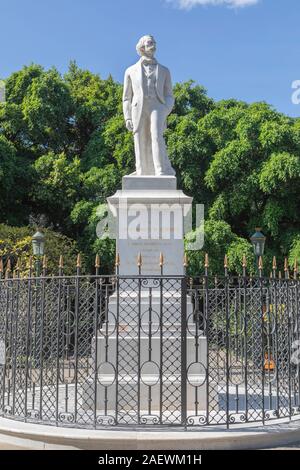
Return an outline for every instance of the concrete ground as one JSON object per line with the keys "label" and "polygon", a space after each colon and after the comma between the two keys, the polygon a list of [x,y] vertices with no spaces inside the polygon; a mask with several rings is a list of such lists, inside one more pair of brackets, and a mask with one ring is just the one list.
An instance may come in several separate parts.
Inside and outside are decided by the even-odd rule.
{"label": "concrete ground", "polygon": [[64,427],[46,426],[45,425],[24,423],[2,418],[0,418],[0,449],[31,449],[42,450],[58,449],[115,450],[218,450],[259,449],[300,449],[300,420],[296,419],[288,423],[280,422],[274,422],[265,426],[252,426],[246,425],[234,427],[228,430],[221,428],[214,429],[198,428],[191,431],[180,431],[164,429],[158,429],[154,431],[140,429],[118,430],[93,430]]}
{"label": "concrete ground", "polygon": [[292,444],[281,447],[282,446],[272,448],[264,449],[267,450],[300,450],[300,442],[298,442],[293,444]]}

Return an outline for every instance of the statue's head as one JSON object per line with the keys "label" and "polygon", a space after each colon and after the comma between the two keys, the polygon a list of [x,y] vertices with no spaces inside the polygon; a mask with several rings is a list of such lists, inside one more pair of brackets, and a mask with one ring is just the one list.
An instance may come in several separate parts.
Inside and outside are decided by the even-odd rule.
{"label": "statue's head", "polygon": [[145,35],[139,40],[137,45],[136,48],[137,52],[140,56],[153,57],[156,51],[156,43],[154,37],[150,35]]}

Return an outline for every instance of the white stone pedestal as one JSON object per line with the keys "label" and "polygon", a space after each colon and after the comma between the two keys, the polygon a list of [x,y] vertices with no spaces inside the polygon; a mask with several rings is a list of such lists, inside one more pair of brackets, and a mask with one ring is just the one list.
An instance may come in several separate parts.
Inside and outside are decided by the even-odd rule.
{"label": "white stone pedestal", "polygon": [[[192,316],[193,308],[191,299],[182,292],[184,247],[184,218],[191,208],[192,199],[176,188],[176,178],[172,176],[140,176],[130,175],[123,178],[122,189],[108,199],[109,206],[117,222],[117,252],[120,258],[118,288],[110,298],[107,319],[93,344],[93,348],[98,378],[96,388],[92,379],[84,385],[86,391],[85,402],[87,408],[92,407],[96,395],[97,410],[104,415],[116,414],[119,421],[134,416],[158,414],[165,420],[168,415],[179,418],[185,402],[189,415],[206,408],[206,358],[207,344],[202,332],[196,331]],[[182,316],[185,312],[188,323],[188,330],[182,338]],[[139,271],[137,260],[139,253],[142,257],[141,277],[137,278]],[[164,258],[163,273],[165,277],[161,277],[160,252]]]}
{"label": "white stone pedestal", "polygon": [[[110,412],[116,409],[116,403],[119,403],[119,412],[135,413],[139,410],[144,413],[151,407],[151,414],[156,414],[160,412],[167,414],[176,411],[180,412],[183,399],[182,376],[185,372],[181,370],[182,360],[180,342],[180,332],[174,328],[172,334],[161,338],[157,334],[151,338],[141,330],[141,336],[135,336],[125,331],[120,332],[118,338],[115,332],[109,335],[109,348],[107,352],[107,337],[99,335],[97,339],[98,374],[97,389],[97,410],[102,413],[105,408]],[[186,389],[186,408],[189,415],[195,414],[196,400],[198,409],[202,411],[206,410],[206,337],[199,336],[198,353],[202,360],[201,366],[192,367],[195,362],[195,335],[188,334],[186,338],[186,381],[184,385]],[[91,393],[91,388],[95,386],[92,379],[88,385],[90,398],[86,397],[85,402],[87,408],[92,407],[94,393]],[[129,364],[124,355],[132,356],[136,354]],[[152,349],[151,362],[149,358],[149,349],[150,343]],[[117,361],[119,366],[118,380],[116,380]],[[108,352],[109,362],[103,360]],[[167,350],[175,351],[172,356]],[[160,376],[160,367],[163,372]],[[154,330],[158,329],[154,326]]]}
{"label": "white stone pedestal", "polygon": [[182,275],[184,271],[183,265],[184,249],[183,237],[184,233],[184,217],[191,208],[192,198],[187,196],[180,190],[176,190],[176,177],[172,176],[124,176],[122,184],[122,190],[116,192],[113,196],[108,198],[109,206],[117,221],[117,233],[116,248],[120,258],[119,274],[128,276],[138,274],[137,258],[140,253],[143,261],[142,273],[148,275],[160,274],[159,257],[162,252],[164,256],[164,275]]}

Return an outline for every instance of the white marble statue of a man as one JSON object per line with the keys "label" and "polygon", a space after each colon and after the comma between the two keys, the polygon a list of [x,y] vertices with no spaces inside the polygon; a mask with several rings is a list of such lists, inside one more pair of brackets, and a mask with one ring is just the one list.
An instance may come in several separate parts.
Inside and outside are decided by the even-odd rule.
{"label": "white marble statue of a man", "polygon": [[167,154],[166,146],[163,134],[166,127],[166,119],[172,110],[174,102],[170,72],[167,68],[159,64],[154,57],[156,49],[156,42],[152,36],[148,35],[142,37],[137,44],[136,49],[141,58],[137,63],[127,69],[125,73],[123,99],[123,110],[127,129],[134,133],[134,138],[136,165],[136,175],[174,175],[175,171],[172,167]]}

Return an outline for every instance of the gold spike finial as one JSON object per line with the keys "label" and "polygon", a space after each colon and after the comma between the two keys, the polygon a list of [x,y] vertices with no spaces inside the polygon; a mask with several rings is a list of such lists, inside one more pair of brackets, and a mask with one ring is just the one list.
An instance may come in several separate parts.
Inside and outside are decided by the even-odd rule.
{"label": "gold spike finial", "polygon": [[159,264],[161,268],[164,264],[164,256],[162,252],[160,253]]}
{"label": "gold spike finial", "polygon": [[298,263],[297,259],[295,259],[294,266],[294,273],[297,274],[298,274]]}
{"label": "gold spike finial", "polygon": [[226,254],[224,257],[224,268],[227,269],[228,267],[228,259]]}
{"label": "gold spike finial", "polygon": [[14,273],[14,277],[17,277],[15,278],[19,277],[20,271],[20,261],[18,257]]}
{"label": "gold spike finial", "polygon": [[0,258],[0,273],[3,273],[3,260],[4,259]]}
{"label": "gold spike finial", "polygon": [[98,268],[96,269],[100,268],[100,257],[98,253],[95,258],[95,268]]}
{"label": "gold spike finial", "polygon": [[209,267],[209,258],[208,253],[205,253],[205,260],[204,267],[207,268]]}
{"label": "gold spike finial", "polygon": [[277,263],[276,256],[274,256],[273,259],[273,266],[272,264],[273,270],[275,270],[277,269]]}
{"label": "gold spike finial", "polygon": [[11,272],[11,261],[9,257],[7,264],[6,269],[7,272]]}
{"label": "gold spike finial", "polygon": [[118,252],[116,255],[115,261],[115,265],[117,268],[120,264],[120,257]]}
{"label": "gold spike finial", "polygon": [[45,255],[44,254],[43,259],[42,265],[43,269],[47,269],[48,259],[47,261],[47,256]]}
{"label": "gold spike finial", "polygon": [[59,262],[59,268],[62,269],[63,269],[64,265],[63,255],[60,255]]}
{"label": "gold spike finial", "polygon": [[188,267],[188,257],[186,253],[184,254],[183,265],[185,268]]}
{"label": "gold spike finial", "polygon": [[287,257],[285,257],[284,264],[284,271],[287,272],[289,270]]}
{"label": "gold spike finial", "polygon": [[258,264],[259,270],[261,270],[263,269],[263,263],[262,256],[260,256],[259,259],[259,266]]}
{"label": "gold spike finial", "polygon": [[141,253],[139,253],[137,259],[137,266],[140,267],[142,266],[142,257]]}
{"label": "gold spike finial", "polygon": [[77,268],[81,268],[81,254],[79,253],[78,252],[76,266]]}
{"label": "gold spike finial", "polygon": [[242,263],[242,267],[245,268],[247,267],[247,259],[245,254],[244,253]]}

